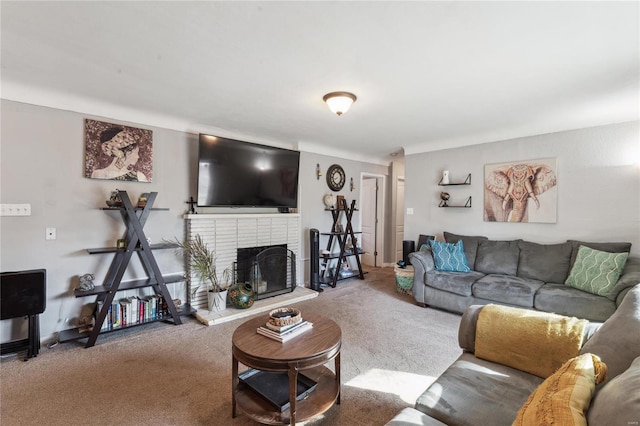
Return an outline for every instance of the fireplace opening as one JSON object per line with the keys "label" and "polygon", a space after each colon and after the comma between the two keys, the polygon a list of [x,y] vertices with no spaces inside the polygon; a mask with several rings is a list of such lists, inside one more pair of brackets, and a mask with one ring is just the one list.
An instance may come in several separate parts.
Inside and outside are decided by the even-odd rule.
{"label": "fireplace opening", "polygon": [[296,284],[295,253],[287,249],[286,244],[269,246],[242,248],[237,248],[237,260],[234,264],[236,283],[250,283],[257,295],[256,299],[258,300],[294,291]]}

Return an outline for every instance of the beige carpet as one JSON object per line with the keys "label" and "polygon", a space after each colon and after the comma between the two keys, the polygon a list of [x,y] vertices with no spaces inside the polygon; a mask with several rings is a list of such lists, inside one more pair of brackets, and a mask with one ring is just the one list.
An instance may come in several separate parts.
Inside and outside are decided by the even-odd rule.
{"label": "beige carpet", "polygon": [[[231,334],[246,318],[208,327],[193,319],[180,326],[156,324],[100,337],[95,347],[86,349],[76,343],[64,343],[50,349],[43,348],[39,356],[26,362],[20,357],[3,358],[0,366],[1,406],[0,422],[2,426],[25,425],[257,425],[241,413],[236,419],[231,419]],[[356,279],[341,281],[335,289],[327,288],[319,297],[294,305],[303,311],[328,316],[340,325],[343,333],[342,360],[342,402],[322,415],[303,424],[335,426],[383,425],[404,407],[412,406],[418,396],[461,352],[457,343],[457,330],[461,316],[433,309],[417,307],[413,298],[396,292],[392,268],[370,269],[364,281]]]}

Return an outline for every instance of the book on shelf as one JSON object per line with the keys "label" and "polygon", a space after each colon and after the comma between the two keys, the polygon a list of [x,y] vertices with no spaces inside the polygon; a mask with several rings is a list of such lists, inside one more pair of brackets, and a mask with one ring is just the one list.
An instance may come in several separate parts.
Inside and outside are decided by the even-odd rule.
{"label": "book on shelf", "polygon": [[266,325],[258,327],[257,333],[283,343],[296,337],[304,333],[312,328],[313,324],[307,321],[302,321],[301,323],[297,324],[292,328],[290,328],[282,332],[277,332],[267,327]]}
{"label": "book on shelf", "polygon": [[[140,297],[135,296],[122,298],[118,300],[114,300],[112,304],[106,307],[107,312],[104,320],[100,326],[100,331],[107,331],[134,325],[150,321],[161,319],[169,314],[166,303],[161,295],[152,295]],[[105,308],[103,301],[97,301],[95,314],[96,318],[101,311]],[[181,308],[177,308],[179,313]]]}

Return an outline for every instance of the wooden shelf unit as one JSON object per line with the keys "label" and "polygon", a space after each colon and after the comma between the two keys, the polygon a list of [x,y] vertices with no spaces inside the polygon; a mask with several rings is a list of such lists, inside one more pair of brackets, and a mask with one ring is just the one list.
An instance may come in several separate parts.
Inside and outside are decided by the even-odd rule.
{"label": "wooden shelf unit", "polygon": [[[320,255],[321,265],[323,268],[320,274],[319,283],[336,287],[337,281],[357,277],[363,280],[365,272],[363,271],[360,257],[364,252],[358,246],[355,234],[361,234],[361,232],[354,232],[352,224],[352,218],[355,211],[357,211],[354,199],[348,207],[346,200],[340,199],[342,205],[335,209],[326,209],[332,213],[333,222],[331,232],[321,233],[320,235],[329,237],[325,249],[331,253],[327,255]],[[354,257],[357,268],[351,270],[347,273],[340,273],[340,268],[344,261],[350,257]],[[337,232],[338,227],[341,223],[341,211],[345,214],[346,222],[342,232]],[[328,269],[335,264],[335,272],[332,277],[328,275]],[[346,249],[348,239],[350,239],[353,249]],[[333,248],[336,242],[338,251]]]}
{"label": "wooden shelf unit", "polygon": [[[187,304],[181,305],[179,310],[175,305],[165,284],[185,281],[185,276],[181,274],[162,275],[153,254],[152,250],[177,248],[177,244],[166,243],[150,245],[144,233],[143,228],[152,210],[170,210],[152,208],[158,192],[151,192],[143,209],[133,206],[126,191],[119,191],[119,195],[123,202],[123,207],[100,208],[103,210],[119,211],[126,226],[124,238],[126,242],[126,248],[120,249],[113,247],[87,249],[88,254],[114,254],[111,265],[105,277],[103,285],[97,286],[93,289],[88,291],[74,290],[74,297],[97,296],[97,302],[102,302],[102,308],[95,311],[95,323],[91,331],[81,332],[79,327],[59,332],[59,341],[63,342],[87,338],[86,348],[94,346],[99,335],[105,333],[117,331],[159,321],[170,322],[177,325],[182,323],[180,316],[190,315],[196,312]],[[109,308],[114,301],[117,292],[147,287],[151,287],[157,296],[162,296],[167,309],[167,315],[158,315],[153,318],[135,322],[135,323],[108,329],[102,329],[103,324],[107,317]],[[148,278],[123,282],[122,278],[134,253],[137,254],[148,276]]]}

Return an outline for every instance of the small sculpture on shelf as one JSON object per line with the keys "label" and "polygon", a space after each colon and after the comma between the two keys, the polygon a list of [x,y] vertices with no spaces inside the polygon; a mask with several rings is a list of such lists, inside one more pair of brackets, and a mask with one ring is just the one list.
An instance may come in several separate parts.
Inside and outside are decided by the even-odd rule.
{"label": "small sculpture on shelf", "polygon": [[442,201],[440,204],[440,207],[448,207],[448,202],[450,198],[450,194],[446,192],[441,192],[440,197]]}
{"label": "small sculpture on shelf", "polygon": [[83,275],[79,278],[79,282],[78,289],[80,291],[89,291],[94,289],[95,287],[94,282],[93,282],[95,278],[93,274],[88,273]]}
{"label": "small sculpture on shelf", "polygon": [[137,207],[139,208],[143,208],[146,206],[149,195],[149,193],[144,193],[142,194],[141,194],[138,200]]}
{"label": "small sculpture on shelf", "polygon": [[196,211],[194,206],[198,203],[192,198],[194,197],[190,197],[190,200],[186,202],[185,203],[189,205],[189,214],[197,214],[197,211]]}
{"label": "small sculpture on shelf", "polygon": [[335,209],[336,207],[336,199],[335,195],[331,194],[325,194],[323,198],[323,204],[324,202],[326,208],[329,209]]}
{"label": "small sculpture on shelf", "polygon": [[120,196],[119,191],[117,188],[116,190],[111,192],[109,200],[106,201],[107,206],[110,207],[121,207],[123,206],[123,202]]}
{"label": "small sculpture on shelf", "polygon": [[351,275],[352,273],[352,271],[349,264],[346,259],[343,259],[339,274],[342,277],[347,277]]}

